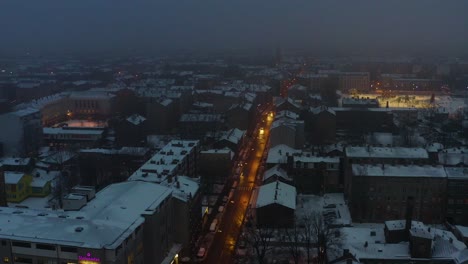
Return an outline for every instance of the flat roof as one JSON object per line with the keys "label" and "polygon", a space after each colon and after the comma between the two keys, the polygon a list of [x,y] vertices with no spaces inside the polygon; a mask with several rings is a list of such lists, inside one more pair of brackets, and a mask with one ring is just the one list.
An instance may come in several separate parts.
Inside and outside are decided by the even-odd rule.
{"label": "flat roof", "polygon": [[406,166],[400,165],[395,165],[397,166],[387,164],[383,165],[368,165],[352,164],[352,170],[353,176],[368,176],[375,177],[379,176],[384,177],[421,177],[444,178],[448,177],[443,166],[437,166],[423,165],[425,166],[411,165]]}
{"label": "flat roof", "polygon": [[164,181],[168,175],[174,176],[174,172],[185,157],[187,155],[198,145],[199,141],[197,140],[172,140],[166,145],[157,153],[152,157],[128,178],[128,180],[137,180],[153,182],[159,183]]}
{"label": "flat roof", "polygon": [[74,135],[78,134],[83,135],[102,135],[104,131],[105,130],[99,129],[78,129],[80,128],[72,129],[65,129],[61,127],[56,128],[48,127],[44,127],[43,129],[43,133],[46,134],[70,134]]}
{"label": "flat roof", "polygon": [[428,152],[423,148],[416,148],[394,147],[371,147],[361,146],[359,147],[346,147],[345,150],[346,156],[352,158],[389,158],[412,159],[428,159]]}
{"label": "flat roof", "polygon": [[[92,200],[79,211],[70,211],[66,212],[58,211],[11,208],[0,208],[0,238],[22,241],[28,241],[91,248],[102,248],[115,249],[139,226],[144,222],[143,214],[152,214],[157,207],[167,198],[171,196],[171,189],[157,184],[136,181],[111,184],[96,194],[96,198]],[[77,233],[76,228],[83,228]]]}

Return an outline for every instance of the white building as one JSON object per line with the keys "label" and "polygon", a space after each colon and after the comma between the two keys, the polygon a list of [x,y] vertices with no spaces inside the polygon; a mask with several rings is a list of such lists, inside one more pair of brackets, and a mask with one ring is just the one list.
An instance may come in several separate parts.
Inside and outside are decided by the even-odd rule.
{"label": "white building", "polygon": [[41,116],[38,110],[33,108],[24,109],[11,112],[0,115],[0,125],[1,129],[0,134],[0,142],[3,146],[3,153],[6,155],[25,155],[37,151],[42,140]]}

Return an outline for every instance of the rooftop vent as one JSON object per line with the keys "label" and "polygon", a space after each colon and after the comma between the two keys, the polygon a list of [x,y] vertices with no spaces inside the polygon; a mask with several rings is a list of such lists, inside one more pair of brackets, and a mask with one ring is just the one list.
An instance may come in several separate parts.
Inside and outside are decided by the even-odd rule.
{"label": "rooftop vent", "polygon": [[81,232],[85,229],[82,227],[76,227],[75,230],[75,232]]}

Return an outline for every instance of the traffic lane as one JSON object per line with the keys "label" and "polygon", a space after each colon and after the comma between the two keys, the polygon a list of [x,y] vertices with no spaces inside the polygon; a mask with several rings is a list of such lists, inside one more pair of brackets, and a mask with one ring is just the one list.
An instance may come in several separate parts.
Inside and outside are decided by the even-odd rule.
{"label": "traffic lane", "polygon": [[226,206],[226,210],[224,214],[214,238],[213,242],[204,263],[231,263],[236,242],[248,204],[249,194],[252,192],[236,190],[233,196]]}
{"label": "traffic lane", "polygon": [[232,263],[235,252],[234,253],[236,243],[240,233],[243,220],[248,204],[248,200],[251,194],[251,191],[246,190],[244,191],[239,191],[239,197],[240,197],[239,201],[241,204],[237,207],[241,209],[237,211],[240,213],[235,215],[231,222],[234,223],[230,226],[229,233],[226,237],[225,243],[226,245],[217,262],[212,263]]}
{"label": "traffic lane", "polygon": [[[269,135],[269,129],[272,122],[266,122],[266,133],[264,133],[263,137],[257,137],[248,143],[247,147],[247,151],[250,151],[246,162],[244,159],[243,171],[247,173],[245,179],[239,179],[238,189],[234,193],[232,199],[234,202],[229,201],[223,218],[220,222],[219,229],[222,231],[216,233],[214,239],[211,249],[208,251],[208,255],[204,262],[207,263],[232,263],[234,250],[237,238],[240,235],[242,223],[247,211],[249,201],[252,194],[252,190],[255,185],[256,178],[265,147],[265,142]],[[246,190],[239,190],[239,186],[246,187],[250,187]]]}

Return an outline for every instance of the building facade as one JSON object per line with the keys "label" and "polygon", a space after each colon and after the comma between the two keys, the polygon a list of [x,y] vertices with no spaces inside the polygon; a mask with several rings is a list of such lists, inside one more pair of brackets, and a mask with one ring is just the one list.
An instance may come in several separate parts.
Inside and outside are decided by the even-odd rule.
{"label": "building facade", "polygon": [[414,201],[413,219],[430,223],[442,223],[445,219],[445,207],[447,176],[443,167],[424,166],[414,165],[402,166],[385,164],[377,165],[362,165],[354,164],[352,167],[352,185],[350,195],[350,208],[353,220],[357,221],[378,222],[394,219],[400,219],[405,217],[408,197],[412,197]]}

